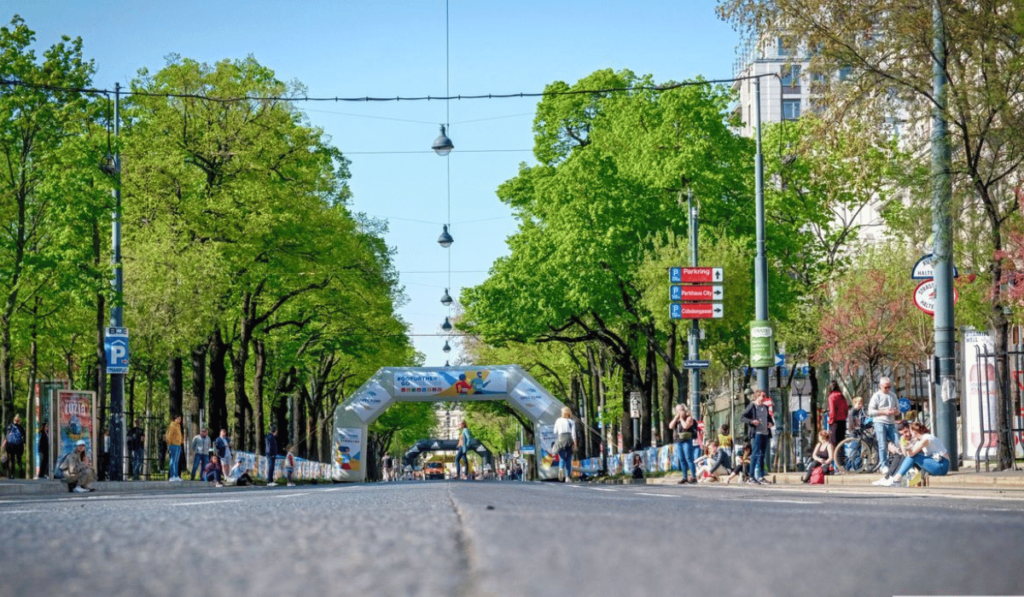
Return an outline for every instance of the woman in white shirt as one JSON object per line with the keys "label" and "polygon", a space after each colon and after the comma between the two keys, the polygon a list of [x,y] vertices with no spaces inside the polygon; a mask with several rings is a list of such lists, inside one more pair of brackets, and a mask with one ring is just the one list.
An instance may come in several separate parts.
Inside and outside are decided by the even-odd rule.
{"label": "woman in white shirt", "polygon": [[898,472],[878,484],[885,486],[897,485],[905,474],[916,464],[930,475],[937,476],[947,475],[950,467],[949,454],[943,442],[937,437],[922,423],[915,421],[910,424],[913,440],[906,452],[907,457],[901,462]]}
{"label": "woman in white shirt", "polygon": [[571,418],[571,409],[567,406],[562,406],[561,417],[556,420],[554,427],[555,440],[553,451],[559,456],[559,481],[565,482],[571,479],[572,458],[577,445],[575,421]]}

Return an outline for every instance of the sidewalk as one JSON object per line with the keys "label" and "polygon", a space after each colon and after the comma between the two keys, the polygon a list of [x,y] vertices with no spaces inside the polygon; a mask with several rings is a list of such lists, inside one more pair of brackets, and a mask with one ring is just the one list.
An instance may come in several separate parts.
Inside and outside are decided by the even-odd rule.
{"label": "sidewalk", "polygon": [[[1024,493],[1024,470],[1008,470],[996,472],[974,472],[974,463],[968,463],[958,471],[942,476],[929,476],[929,487],[934,488],[989,489]],[[826,475],[825,485],[860,486],[871,486],[872,482],[880,478],[881,474],[860,474]],[[788,485],[803,486],[801,472],[766,473],[766,478],[778,485]],[[646,479],[646,484],[676,484],[680,477],[677,472],[665,476]],[[734,479],[733,484],[739,481]]]}
{"label": "sidewalk", "polygon": [[[179,490],[183,488],[198,490],[206,488],[215,489],[214,484],[201,481],[191,481],[173,482],[163,481],[97,481],[92,484],[96,492],[111,493],[131,493],[151,491],[164,491]],[[63,481],[51,480],[25,480],[1,478],[0,483],[0,496],[39,494],[55,494],[68,493],[67,485]]]}

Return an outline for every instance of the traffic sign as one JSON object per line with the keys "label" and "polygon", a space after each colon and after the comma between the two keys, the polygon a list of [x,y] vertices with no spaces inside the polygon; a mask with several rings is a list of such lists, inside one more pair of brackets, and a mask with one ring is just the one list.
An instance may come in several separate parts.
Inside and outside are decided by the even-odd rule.
{"label": "traffic sign", "polygon": [[[915,264],[912,270],[911,278],[925,280],[934,278],[933,254],[926,254],[919,259]],[[958,271],[955,265],[953,267],[953,274],[954,278],[958,277]]]}
{"label": "traffic sign", "polygon": [[[914,303],[919,309],[927,314],[934,316],[936,301],[935,282],[932,278],[920,283],[915,290],[914,295]],[[953,287],[953,303],[957,304],[959,296],[957,289]]]}
{"label": "traffic sign", "polygon": [[107,366],[106,370],[108,374],[127,374],[129,370],[129,342],[128,329],[123,327],[108,327],[105,331],[104,345],[105,349]]}
{"label": "traffic sign", "polygon": [[721,301],[723,298],[723,287],[720,285],[694,285],[692,286],[670,285],[670,301]]}
{"label": "traffic sign", "polygon": [[776,353],[775,358],[775,367],[785,367],[786,359],[784,354]]}
{"label": "traffic sign", "polygon": [[706,360],[684,360],[683,363],[684,368],[689,369],[702,369],[710,367],[710,361]]}
{"label": "traffic sign", "polygon": [[911,403],[909,399],[904,397],[898,398],[898,403],[899,411],[905,414],[911,410]]}
{"label": "traffic sign", "polygon": [[670,304],[670,319],[698,319],[723,318],[724,309],[721,303],[692,303],[676,304]]}
{"label": "traffic sign", "polygon": [[670,282],[675,283],[721,283],[723,280],[723,271],[721,267],[673,267],[669,268]]}

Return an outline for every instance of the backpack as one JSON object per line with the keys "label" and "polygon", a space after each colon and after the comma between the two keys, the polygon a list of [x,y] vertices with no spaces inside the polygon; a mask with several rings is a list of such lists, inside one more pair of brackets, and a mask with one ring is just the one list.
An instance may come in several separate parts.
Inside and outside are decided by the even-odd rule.
{"label": "backpack", "polygon": [[19,427],[12,423],[8,429],[7,438],[7,443],[13,445],[21,445],[24,441],[24,437]]}
{"label": "backpack", "polygon": [[825,484],[825,472],[823,467],[819,466],[820,467],[815,467],[811,473],[809,484]]}

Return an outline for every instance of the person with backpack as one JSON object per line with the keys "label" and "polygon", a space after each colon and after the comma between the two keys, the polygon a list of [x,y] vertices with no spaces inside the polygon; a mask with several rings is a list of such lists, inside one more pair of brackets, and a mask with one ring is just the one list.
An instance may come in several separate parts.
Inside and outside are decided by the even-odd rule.
{"label": "person with backpack", "polygon": [[815,475],[814,471],[819,468],[823,471],[816,475],[822,475],[827,471],[828,467],[835,459],[835,449],[830,440],[830,432],[823,430],[819,432],[819,441],[813,449],[811,455],[811,460],[808,462],[807,467],[802,479],[803,483],[812,483],[812,475]]}
{"label": "person with backpack", "polygon": [[278,447],[276,439],[277,431],[277,427],[272,425],[269,430],[270,431],[266,436],[265,440],[266,456],[268,463],[268,470],[267,487],[275,487],[278,485],[274,480],[275,467],[276,463],[276,459],[278,452]]}
{"label": "person with backpack", "polygon": [[695,460],[693,453],[693,445],[697,435],[698,425],[684,404],[680,403],[675,405],[675,415],[669,423],[669,428],[673,434],[675,455],[682,476],[678,484],[697,483]]}
{"label": "person with backpack", "polygon": [[21,424],[21,418],[19,414],[15,414],[12,423],[7,427],[4,438],[4,449],[7,455],[7,463],[9,478],[13,480],[16,476],[17,467],[22,465],[22,472],[24,472],[24,467],[22,462],[22,458],[25,450],[25,439],[26,435],[24,427]]}

